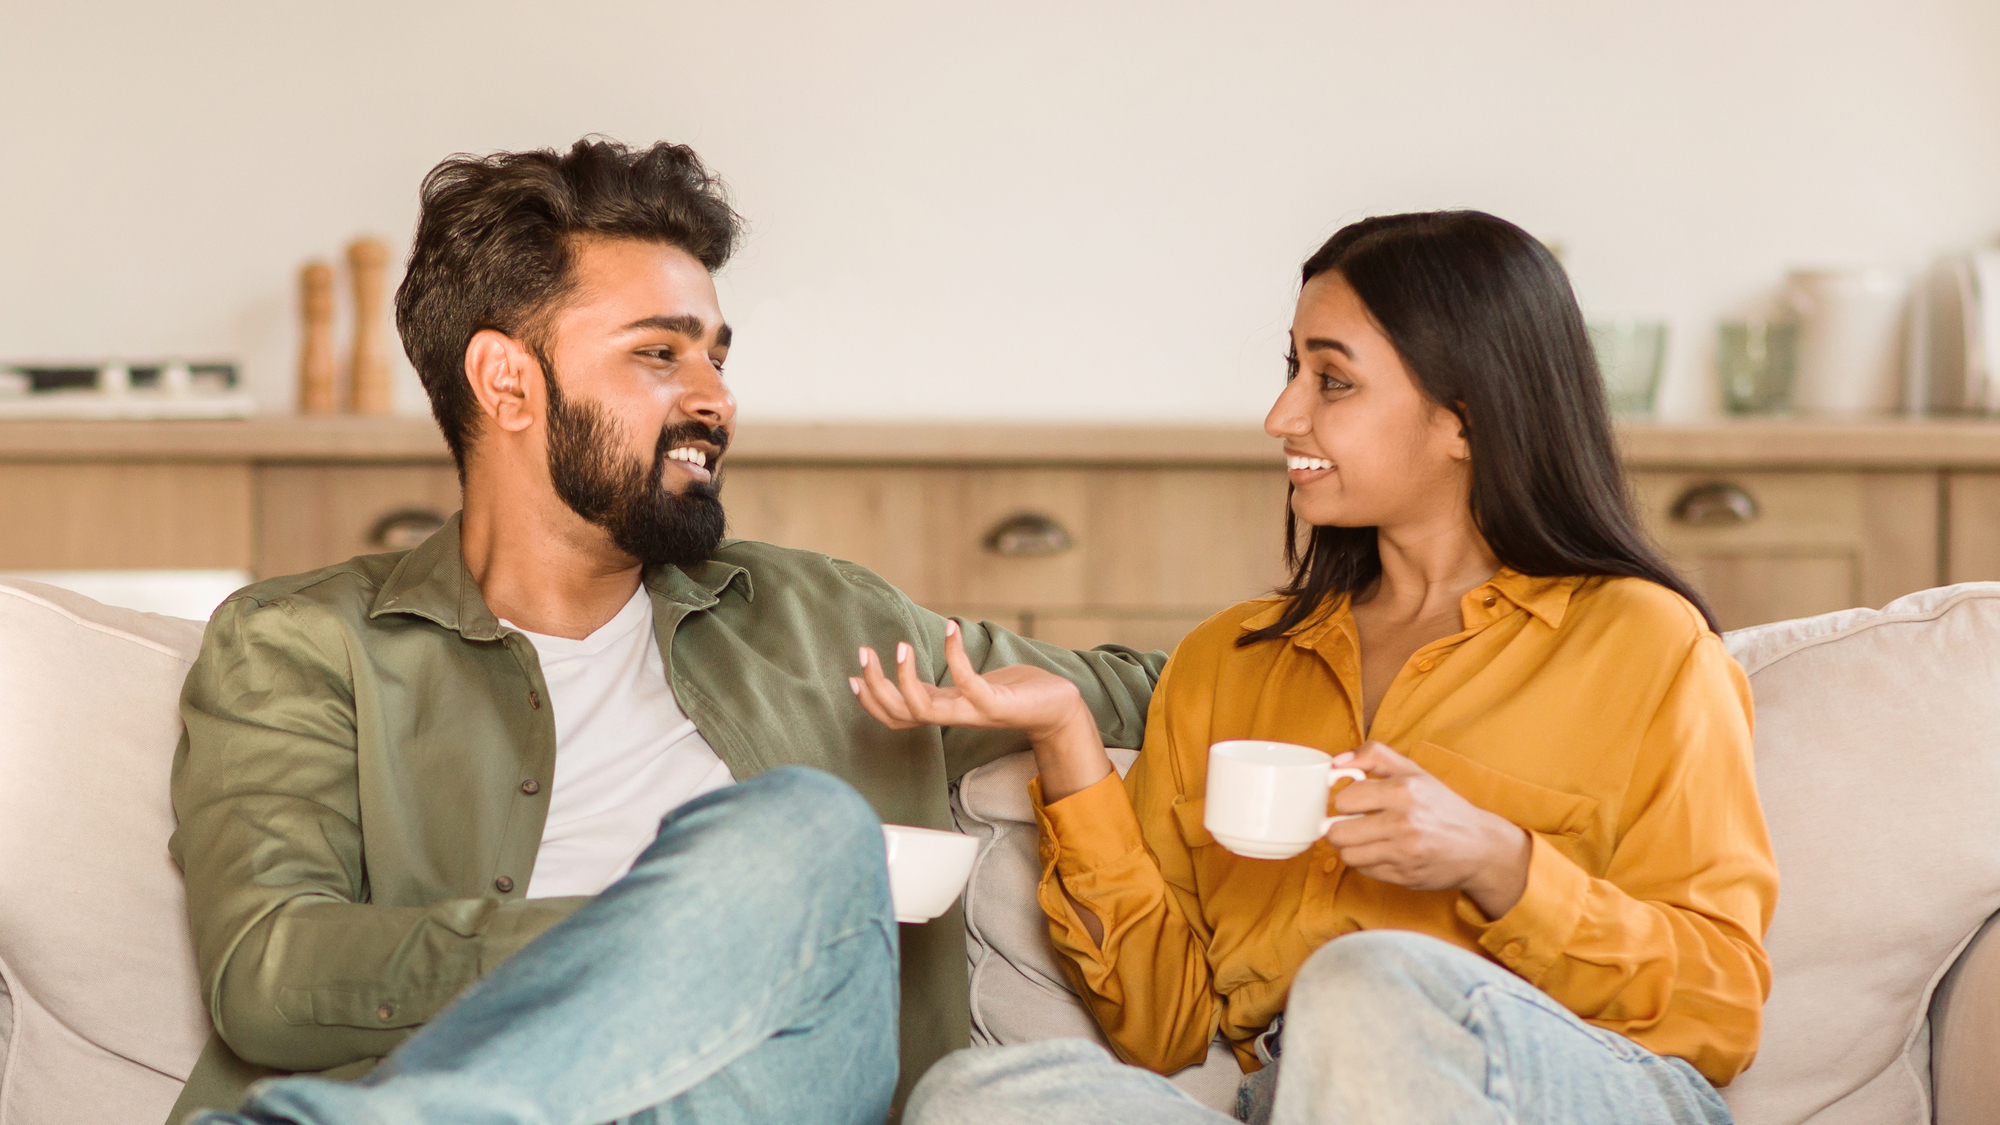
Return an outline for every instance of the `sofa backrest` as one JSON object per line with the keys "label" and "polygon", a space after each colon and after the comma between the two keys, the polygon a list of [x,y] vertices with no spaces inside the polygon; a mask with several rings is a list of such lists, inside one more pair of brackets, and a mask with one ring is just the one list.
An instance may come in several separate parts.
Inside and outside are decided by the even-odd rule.
{"label": "sofa backrest", "polygon": [[1876,610],[1854,610],[1738,631],[1726,639],[1751,678],[1757,706],[1757,778],[1782,876],[1778,907],[1766,943],[1774,971],[1763,1045],[1754,1064],[1726,1093],[1738,1121],[1762,1125],[1917,1124],[1931,1121],[1928,1011],[1933,990],[2000,901],[2000,583],[1977,583],[1923,591]]}
{"label": "sofa backrest", "polygon": [[173,822],[167,788],[171,760],[181,728],[177,707],[180,684],[201,638],[202,624],[116,609],[50,586],[0,580],[0,902],[0,1125],[153,1125],[165,1119],[209,1032],[199,998],[180,877],[165,850]]}

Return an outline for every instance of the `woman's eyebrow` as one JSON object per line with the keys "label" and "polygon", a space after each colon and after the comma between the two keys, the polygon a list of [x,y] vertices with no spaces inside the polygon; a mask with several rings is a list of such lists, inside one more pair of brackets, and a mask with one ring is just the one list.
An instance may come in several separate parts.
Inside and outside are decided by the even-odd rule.
{"label": "woman's eyebrow", "polygon": [[1355,358],[1352,349],[1341,341],[1329,338],[1319,337],[1305,339],[1303,351],[1311,351],[1332,350],[1340,353],[1351,359]]}

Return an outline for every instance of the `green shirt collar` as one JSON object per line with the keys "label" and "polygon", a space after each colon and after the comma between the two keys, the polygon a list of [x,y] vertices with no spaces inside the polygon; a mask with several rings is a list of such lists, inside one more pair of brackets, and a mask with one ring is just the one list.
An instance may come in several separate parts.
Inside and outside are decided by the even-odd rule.
{"label": "green shirt collar", "polygon": [[[407,552],[387,578],[368,611],[370,620],[392,613],[412,614],[453,630],[468,640],[499,640],[503,634],[498,621],[487,606],[463,559],[460,535],[460,514],[456,513],[421,545]],[[740,566],[709,560],[687,567],[661,565],[647,568],[642,581],[655,596],[698,609],[713,607],[729,587],[740,583],[740,594],[747,600],[755,600],[750,573]]]}

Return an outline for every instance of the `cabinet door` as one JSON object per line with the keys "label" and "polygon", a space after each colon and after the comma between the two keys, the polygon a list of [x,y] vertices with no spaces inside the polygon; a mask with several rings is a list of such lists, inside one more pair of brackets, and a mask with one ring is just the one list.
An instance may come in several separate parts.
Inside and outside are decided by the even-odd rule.
{"label": "cabinet door", "polygon": [[1953,473],[1947,478],[1948,545],[1945,581],[1951,583],[2000,580],[2000,473]]}
{"label": "cabinet door", "polygon": [[428,530],[460,507],[460,489],[455,471],[450,465],[267,465],[258,471],[257,574],[268,577],[298,573],[341,562],[356,555],[406,549],[420,542]]}
{"label": "cabinet door", "polygon": [[1937,474],[1917,472],[1648,472],[1633,473],[1634,494],[1645,524],[1670,557],[1711,604],[1725,629],[1883,603],[1938,583],[1939,486]]}
{"label": "cabinet door", "polygon": [[175,462],[53,462],[0,464],[0,569],[23,570],[107,569],[249,569],[252,564],[252,471],[248,464],[206,464]]}

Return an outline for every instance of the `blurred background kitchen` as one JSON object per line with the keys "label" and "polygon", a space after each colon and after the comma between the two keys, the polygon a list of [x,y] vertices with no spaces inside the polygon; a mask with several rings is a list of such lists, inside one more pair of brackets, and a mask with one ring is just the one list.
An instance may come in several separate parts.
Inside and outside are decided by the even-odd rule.
{"label": "blurred background kitchen", "polygon": [[1277,390],[1298,262],[1339,225],[1372,213],[1465,205],[1516,220],[1559,250],[1591,319],[1649,523],[1734,626],[1869,603],[1940,583],[2000,574],[2000,368],[2000,6],[1989,0],[1476,3],[644,3],[0,3],[0,571],[34,572],[109,600],[198,617],[240,582],[416,542],[455,506],[455,481],[376,292],[395,286],[423,172],[448,152],[564,145],[583,134],[691,143],[731,184],[750,239],[717,281],[737,335],[729,375],[742,404],[740,452],[725,492],[736,532],[859,558],[937,608],[987,617],[1066,643],[1170,644],[1196,620],[1275,581],[1284,481],[1259,423]]}

